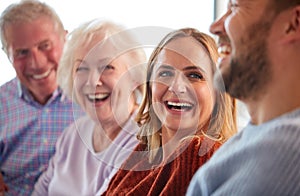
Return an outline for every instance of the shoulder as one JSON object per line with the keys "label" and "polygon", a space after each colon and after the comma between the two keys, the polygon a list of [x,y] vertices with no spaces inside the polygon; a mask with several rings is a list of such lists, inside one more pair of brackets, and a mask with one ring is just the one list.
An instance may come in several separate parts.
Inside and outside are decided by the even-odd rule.
{"label": "shoulder", "polygon": [[[281,119],[259,126],[250,126],[235,136],[219,149],[209,162],[203,166],[195,176],[192,185],[196,189],[200,188],[211,194],[216,191],[231,195],[249,194],[258,195],[291,194],[290,190],[300,189],[297,184],[300,180],[300,176],[299,172],[300,168],[299,161],[300,163],[300,134],[299,117],[292,119]],[[235,187],[239,187],[238,191]]]}
{"label": "shoulder", "polygon": [[221,143],[219,141],[213,140],[205,136],[193,136],[185,138],[181,141],[181,143],[178,149],[179,151],[183,151],[183,153],[190,154],[190,153],[195,154],[195,153],[199,156],[212,156],[212,155],[221,145]]}
{"label": "shoulder", "polygon": [[1,91],[0,96],[2,98],[12,97],[16,97],[20,96],[18,94],[18,82],[17,78],[15,78],[11,80],[4,84],[0,86],[0,93]]}
{"label": "shoulder", "polygon": [[75,141],[82,140],[83,138],[81,137],[85,135],[92,129],[88,128],[91,126],[92,122],[91,122],[92,120],[87,116],[83,116],[76,120],[67,127],[65,128],[58,141],[59,144],[64,146],[64,145],[68,146]]}
{"label": "shoulder", "polygon": [[194,136],[190,137],[184,138],[179,146],[172,155],[168,158],[167,162],[173,164],[171,165],[176,165],[176,167],[189,167],[189,169],[185,172],[190,172],[195,173],[195,171],[210,159],[218,148],[222,145],[217,141],[212,140],[204,136]]}

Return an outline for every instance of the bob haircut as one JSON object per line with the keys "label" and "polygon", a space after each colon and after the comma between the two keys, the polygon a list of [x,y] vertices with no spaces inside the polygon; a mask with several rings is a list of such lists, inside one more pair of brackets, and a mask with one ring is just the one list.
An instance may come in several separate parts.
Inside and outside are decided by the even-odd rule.
{"label": "bob haircut", "polygon": [[[149,60],[147,68],[147,78],[145,88],[145,93],[137,115],[136,120],[141,127],[137,137],[143,143],[147,145],[147,149],[149,152],[149,161],[153,162],[162,144],[160,135],[161,129],[161,123],[151,107],[152,107],[152,98],[151,83],[150,81],[153,69],[157,61],[157,57],[165,46],[170,42],[178,38],[185,37],[191,37],[201,44],[210,59],[212,72],[214,74],[217,69],[216,64],[218,57],[218,53],[216,43],[211,37],[192,28],[185,28],[183,29],[176,30],[166,35],[153,52]],[[202,131],[199,134],[203,135],[211,139],[223,142],[237,132],[236,119],[236,101],[224,92],[215,91],[216,96],[216,100],[213,111],[211,115],[210,124],[208,130]]]}
{"label": "bob haircut", "polygon": [[[143,88],[145,76],[145,65],[147,61],[146,55],[140,44],[134,39],[130,31],[121,26],[109,21],[106,21],[98,19],[95,19],[82,24],[70,33],[66,42],[63,53],[58,70],[57,75],[57,80],[59,85],[68,97],[78,103],[76,96],[73,96],[73,91],[74,81],[73,74],[75,71],[75,60],[76,58],[75,53],[85,46],[87,46],[93,42],[93,40],[100,36],[102,37],[102,40],[94,46],[95,48],[97,44],[103,44],[103,42],[110,41],[109,44],[112,44],[116,51],[114,58],[117,58],[118,55],[124,54],[129,61],[129,63],[125,63],[123,64],[129,72],[130,76],[133,80],[135,87],[135,100],[137,101],[138,97],[143,93]],[[139,67],[142,66],[143,68]]]}
{"label": "bob haircut", "polygon": [[65,30],[63,24],[58,16],[54,10],[49,6],[45,3],[40,2],[36,0],[24,0],[19,3],[12,4],[5,9],[2,14],[0,20],[0,25],[1,31],[0,31],[2,46],[5,53],[8,54],[8,47],[9,47],[5,33],[5,29],[7,25],[26,22],[31,22],[38,19],[42,17],[47,17],[51,19],[52,20],[57,31],[61,36],[62,41],[65,37]]}

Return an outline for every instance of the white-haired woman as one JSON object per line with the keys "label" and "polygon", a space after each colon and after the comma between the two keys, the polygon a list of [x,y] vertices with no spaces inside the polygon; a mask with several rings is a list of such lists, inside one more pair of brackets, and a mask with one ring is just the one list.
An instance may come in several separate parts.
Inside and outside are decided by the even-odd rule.
{"label": "white-haired woman", "polygon": [[96,195],[99,189],[107,184],[115,172],[137,144],[136,135],[138,128],[134,120],[138,103],[138,92],[142,93],[143,76],[145,72],[144,65],[146,61],[146,57],[138,42],[133,39],[131,32],[122,27],[111,22],[99,20],[93,20],[78,27],[69,35],[58,72],[58,81],[65,92],[83,108],[87,115],[78,120],[65,130],[56,145],[56,152],[49,164],[49,168],[42,174],[35,187],[34,195]]}

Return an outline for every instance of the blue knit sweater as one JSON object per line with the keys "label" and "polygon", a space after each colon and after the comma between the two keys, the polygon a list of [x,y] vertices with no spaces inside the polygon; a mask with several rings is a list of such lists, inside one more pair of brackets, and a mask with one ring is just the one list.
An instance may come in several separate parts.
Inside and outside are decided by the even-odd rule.
{"label": "blue knit sweater", "polygon": [[189,186],[187,195],[240,195],[244,196],[251,195],[300,195],[300,108],[290,113],[281,116],[268,122],[257,126],[250,124],[242,131],[225,143],[213,156],[194,176]]}

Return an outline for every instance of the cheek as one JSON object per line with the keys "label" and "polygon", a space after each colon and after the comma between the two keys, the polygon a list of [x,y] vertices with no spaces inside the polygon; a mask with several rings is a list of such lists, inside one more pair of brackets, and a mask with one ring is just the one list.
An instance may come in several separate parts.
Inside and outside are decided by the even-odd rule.
{"label": "cheek", "polygon": [[124,92],[126,91],[125,87],[128,85],[126,81],[121,81],[119,77],[118,79],[116,75],[115,77],[113,76],[107,76],[109,77],[105,77],[101,78],[102,83],[104,83],[107,88],[114,92],[120,91],[124,91]]}
{"label": "cheek", "polygon": [[13,62],[13,66],[17,74],[19,75],[23,73],[26,67],[25,64],[26,66],[26,61],[24,60],[16,60],[14,61]]}
{"label": "cheek", "polygon": [[62,55],[63,50],[63,46],[61,44],[57,44],[51,51],[49,51],[47,55],[48,55],[49,62],[50,61],[51,61],[57,66],[58,66],[60,59]]}
{"label": "cheek", "polygon": [[225,28],[228,35],[231,41],[234,42],[234,40],[239,40],[245,36],[246,35],[247,37],[249,30],[249,25],[253,24],[254,17],[245,12],[241,12],[239,13],[233,14],[226,19],[225,24]]}
{"label": "cheek", "polygon": [[161,101],[165,91],[166,91],[167,88],[166,85],[160,84],[162,83],[153,82],[151,86],[152,96],[152,98],[153,102],[157,102]]}
{"label": "cheek", "polygon": [[72,78],[74,78],[73,85],[73,91],[75,94],[78,100],[82,99],[82,89],[84,85],[86,82],[86,78],[84,76],[80,75],[76,75]]}
{"label": "cheek", "polygon": [[215,95],[212,89],[207,86],[201,88],[195,89],[195,93],[196,91],[199,107],[201,108],[202,112],[209,113],[211,113],[213,109],[215,101]]}

